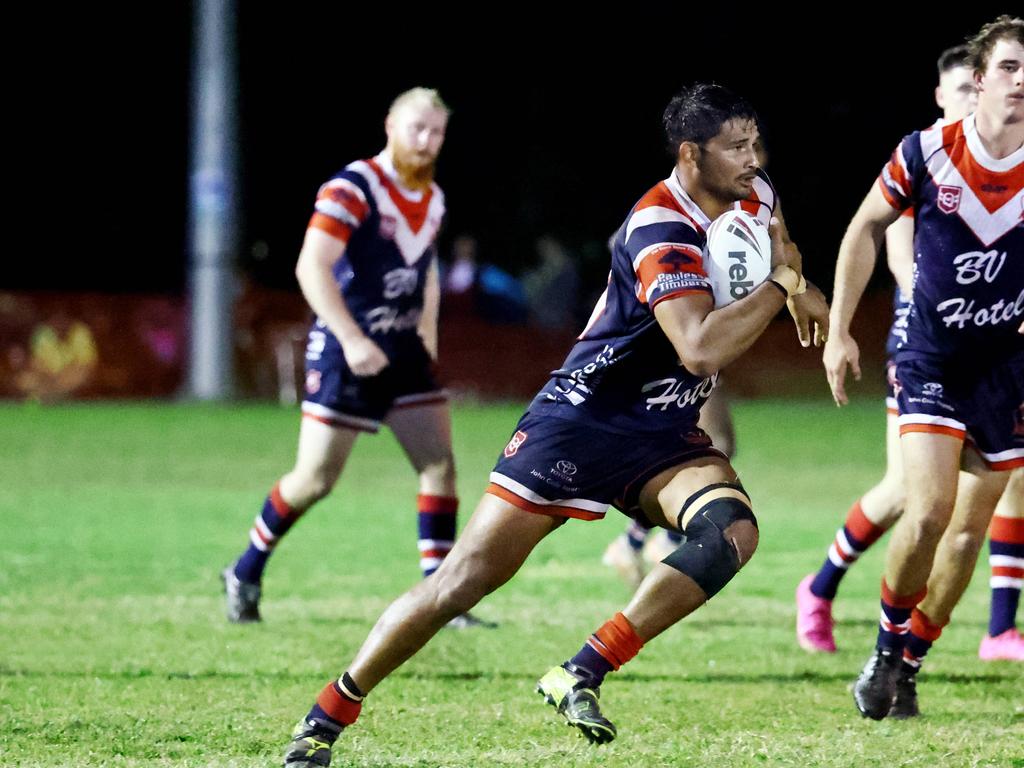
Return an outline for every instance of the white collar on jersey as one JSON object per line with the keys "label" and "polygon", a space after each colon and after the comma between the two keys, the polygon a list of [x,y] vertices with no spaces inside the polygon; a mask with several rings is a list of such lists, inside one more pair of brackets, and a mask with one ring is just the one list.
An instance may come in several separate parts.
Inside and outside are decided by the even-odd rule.
{"label": "white collar on jersey", "polygon": [[408,200],[412,202],[418,202],[423,199],[423,190],[412,190],[406,187],[400,182],[398,174],[390,155],[386,150],[382,150],[374,159],[375,161],[388,177],[401,194]]}
{"label": "white collar on jersey", "polygon": [[963,129],[968,147],[975,160],[983,167],[992,172],[1007,172],[1024,161],[1024,145],[1003,159],[995,159],[986,151],[977,131],[975,123],[975,114],[973,113],[963,119]]}
{"label": "white collar on jersey", "polygon": [[683,187],[678,177],[678,169],[674,167],[672,172],[665,182],[667,186],[688,215],[692,217],[701,227],[705,232],[710,225],[711,220],[690,197]]}

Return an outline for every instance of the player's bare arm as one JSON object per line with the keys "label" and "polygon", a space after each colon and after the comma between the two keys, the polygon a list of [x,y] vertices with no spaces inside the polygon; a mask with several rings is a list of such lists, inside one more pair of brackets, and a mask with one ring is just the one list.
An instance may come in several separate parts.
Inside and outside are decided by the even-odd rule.
{"label": "player's bare arm", "polygon": [[[783,306],[785,298],[776,286],[766,281],[741,302],[737,302],[713,311],[713,299],[705,295],[686,295],[658,303],[654,309],[655,317],[676,351],[685,368],[695,375],[705,377],[713,375],[738,357],[752,345]],[[772,262],[776,269],[790,272],[793,282],[786,291],[792,294],[798,281],[797,273],[789,265],[790,251],[783,242],[780,228],[774,219],[770,228],[772,239]]]}
{"label": "player's bare arm", "polygon": [[[819,347],[828,338],[829,318],[829,308],[823,293],[813,284],[807,283],[805,292],[790,297],[787,301],[787,307],[796,324],[799,340],[802,346],[807,347],[813,342],[815,347]],[[797,245],[790,237],[781,208],[781,202],[776,207],[775,213],[782,241],[788,252],[788,264],[802,275],[802,256]]]}
{"label": "player's bare arm", "polygon": [[426,276],[424,287],[424,299],[423,310],[418,328],[419,334],[427,351],[433,360],[438,360],[438,326],[440,294],[439,272],[436,256],[432,261]]}
{"label": "player's bare arm", "polygon": [[365,335],[352,316],[340,292],[332,268],[344,253],[345,242],[315,227],[307,230],[296,268],[296,276],[305,299],[316,314],[324,322],[339,341],[346,361],[353,372],[359,376],[373,376],[389,364],[387,357],[377,344]]}
{"label": "player's bare arm", "polygon": [[886,230],[885,239],[888,268],[893,275],[900,290],[908,297],[912,291],[914,252],[913,248],[914,226],[913,216],[901,216]]}
{"label": "player's bare arm", "polygon": [[873,271],[876,258],[887,228],[898,218],[899,212],[890,205],[876,184],[871,189],[853,218],[841,243],[837,263],[833,302],[830,315],[830,334],[825,345],[823,359],[829,384],[836,404],[845,405],[848,401],[845,389],[845,379],[848,367],[855,379],[860,380],[859,348],[849,332],[853,316]]}

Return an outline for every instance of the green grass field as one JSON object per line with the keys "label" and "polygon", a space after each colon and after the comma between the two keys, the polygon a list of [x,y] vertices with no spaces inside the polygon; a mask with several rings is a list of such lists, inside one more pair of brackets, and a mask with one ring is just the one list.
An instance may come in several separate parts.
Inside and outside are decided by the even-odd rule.
{"label": "green grass field", "polygon": [[[418,578],[412,472],[391,436],[362,439],[334,495],[311,512],[280,547],[266,574],[263,625],[234,627],[224,620],[218,573],[245,545],[248,527],[271,483],[291,465],[298,423],[297,412],[261,406],[140,405],[0,406],[0,766],[276,766],[291,727],[327,679],[341,672],[386,603]],[[714,601],[655,641],[604,686],[604,710],[619,727],[619,740],[601,749],[586,744],[532,693],[537,676],[576,651],[587,634],[627,602],[628,590],[599,562],[603,546],[623,528],[621,515],[592,523],[571,522],[542,544],[515,580],[482,603],[478,614],[501,623],[499,630],[445,631],[371,695],[361,721],[337,743],[337,766],[894,766],[1024,766],[1024,668],[1007,662],[982,663],[975,656],[989,608],[985,562],[919,679],[923,717],[913,722],[863,721],[847,689],[873,645],[883,546],[873,548],[847,577],[837,604],[839,654],[828,658],[807,656],[795,644],[793,591],[801,576],[816,568],[848,507],[881,473],[883,416],[879,402],[859,402],[841,412],[823,401],[739,403],[735,409],[741,451],[735,462],[754,500],[762,530],[760,551],[743,573]],[[460,493],[467,513],[482,492],[490,469],[519,414],[519,406],[459,406],[454,414]]]}

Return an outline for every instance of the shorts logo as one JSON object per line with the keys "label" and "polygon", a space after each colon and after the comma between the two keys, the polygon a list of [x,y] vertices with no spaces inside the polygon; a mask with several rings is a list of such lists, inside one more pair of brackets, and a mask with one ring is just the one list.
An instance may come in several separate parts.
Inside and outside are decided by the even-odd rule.
{"label": "shorts logo", "polygon": [[315,394],[319,391],[321,384],[321,371],[314,369],[307,372],[305,387],[308,394]]}
{"label": "shorts logo", "polygon": [[528,435],[525,432],[517,430],[504,449],[503,454],[506,458],[511,458],[516,454],[521,446],[526,440]]}
{"label": "shorts logo", "polygon": [[565,460],[560,460],[555,464],[555,469],[559,472],[565,475],[572,476],[576,474],[578,470],[577,466],[572,462]]}
{"label": "shorts logo", "polygon": [[958,186],[948,185],[939,185],[937,192],[937,199],[938,207],[944,214],[951,214],[957,212],[959,208],[962,192],[962,188]]}
{"label": "shorts logo", "polygon": [[393,239],[397,229],[397,222],[396,218],[390,216],[382,215],[381,214],[379,226],[379,233],[382,238],[389,240]]}
{"label": "shorts logo", "polygon": [[941,383],[929,382],[923,385],[922,394],[930,397],[941,398],[943,393],[943,387]]}

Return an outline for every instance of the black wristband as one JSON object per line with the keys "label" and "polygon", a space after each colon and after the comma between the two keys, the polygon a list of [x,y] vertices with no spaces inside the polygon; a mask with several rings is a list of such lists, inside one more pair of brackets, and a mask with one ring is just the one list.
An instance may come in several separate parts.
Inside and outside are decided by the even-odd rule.
{"label": "black wristband", "polygon": [[789,296],[788,292],[784,286],[780,283],[774,280],[769,279],[767,282],[777,288],[782,294],[784,298],[788,300]]}

